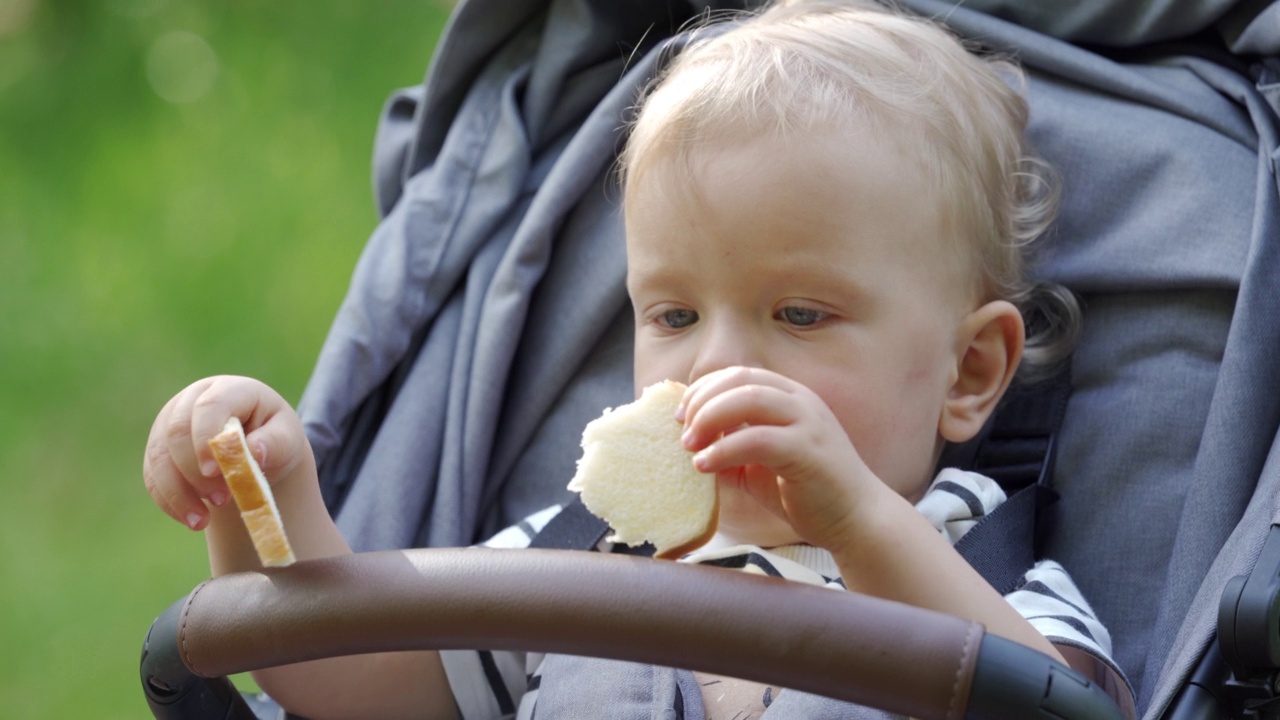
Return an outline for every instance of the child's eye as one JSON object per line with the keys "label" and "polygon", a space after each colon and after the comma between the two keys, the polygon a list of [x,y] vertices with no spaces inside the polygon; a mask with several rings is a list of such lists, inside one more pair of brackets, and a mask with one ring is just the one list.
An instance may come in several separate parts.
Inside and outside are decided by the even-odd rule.
{"label": "child's eye", "polygon": [[665,327],[672,329],[679,329],[684,328],[693,324],[698,321],[698,315],[695,311],[688,309],[674,309],[663,312],[658,318],[658,322]]}
{"label": "child's eye", "polygon": [[780,310],[775,317],[794,326],[801,327],[808,327],[816,324],[830,317],[829,313],[810,308],[790,306]]}

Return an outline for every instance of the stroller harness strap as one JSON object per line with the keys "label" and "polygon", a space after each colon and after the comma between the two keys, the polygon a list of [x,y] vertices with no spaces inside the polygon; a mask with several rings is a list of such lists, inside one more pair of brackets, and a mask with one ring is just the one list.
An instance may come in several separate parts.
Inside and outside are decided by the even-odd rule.
{"label": "stroller harness strap", "polygon": [[610,529],[605,521],[591,513],[582,502],[580,496],[576,496],[534,536],[530,543],[529,548],[589,551],[595,549]]}
{"label": "stroller harness strap", "polygon": [[1014,590],[1027,570],[1033,566],[1039,554],[1044,523],[1040,521],[1043,511],[1059,497],[1051,486],[1057,436],[1064,419],[1067,403],[1071,393],[1070,366],[1066,364],[1052,377],[1034,384],[1012,387],[976,442],[976,448],[968,467],[997,481],[1010,498],[985,517],[957,542],[956,549],[1002,596]]}

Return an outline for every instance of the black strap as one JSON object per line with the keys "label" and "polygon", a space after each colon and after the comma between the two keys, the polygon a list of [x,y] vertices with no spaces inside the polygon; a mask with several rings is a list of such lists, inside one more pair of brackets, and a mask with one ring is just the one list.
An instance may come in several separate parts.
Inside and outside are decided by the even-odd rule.
{"label": "black strap", "polygon": [[[606,522],[590,512],[583,503],[580,496],[575,497],[541,529],[532,540],[529,547],[549,549],[582,550],[595,550],[610,529]],[[656,549],[648,543],[633,547],[618,542],[611,552],[641,556],[652,556]]]}
{"label": "black strap", "polygon": [[1072,388],[1070,380],[1070,366],[1064,366],[1056,375],[1033,384],[1015,386],[1009,390],[985,431],[979,438],[970,468],[994,479],[1011,495],[1023,488],[1036,484],[1049,488],[1053,485],[1051,476],[1057,435],[1061,427]]}
{"label": "black strap", "polygon": [[1055,491],[1040,485],[1032,485],[1015,493],[976,524],[956,543],[955,549],[986,581],[1003,596],[1018,588],[1026,572],[1036,563],[1036,519],[1042,508],[1056,499]]}
{"label": "black strap", "polygon": [[609,530],[607,523],[590,512],[582,502],[580,496],[575,495],[573,499],[540,530],[530,543],[530,548],[581,550],[594,550]]}
{"label": "black strap", "polygon": [[1037,383],[1013,388],[1005,397],[999,409],[971,449],[970,468],[997,481],[1010,497],[981,520],[956,543],[956,549],[1002,596],[1016,589],[1026,571],[1035,564],[1045,533],[1044,510],[1059,497],[1052,487],[1052,472],[1058,435],[1072,388],[1069,365],[1063,367],[1055,376]]}

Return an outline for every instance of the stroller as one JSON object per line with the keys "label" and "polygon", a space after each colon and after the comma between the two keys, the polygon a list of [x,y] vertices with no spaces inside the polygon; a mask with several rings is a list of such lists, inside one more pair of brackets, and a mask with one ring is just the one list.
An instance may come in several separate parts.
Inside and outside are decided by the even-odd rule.
{"label": "stroller", "polygon": [[[975,657],[954,652],[966,630],[949,621],[857,596],[839,600],[744,577],[687,582],[691,568],[583,553],[493,555],[462,549],[552,503],[565,501],[582,427],[604,408],[630,400],[631,315],[625,295],[622,232],[609,175],[627,110],[685,20],[726,5],[708,0],[469,0],[458,5],[423,86],[395,94],[386,106],[376,142],[375,195],[384,219],[368,244],[300,408],[320,465],[326,500],[353,547],[369,555],[211,581],[197,592],[216,601],[178,603],[153,627],[144,650],[143,687],[157,717],[244,706],[230,685],[197,679],[328,654],[411,647],[521,647],[697,666],[928,717],[1024,717],[1115,717],[1086,683],[993,642]],[[1096,0],[1056,11],[995,0],[905,0],[911,10],[941,18],[966,38],[1017,55],[1031,76],[1032,143],[1064,175],[1064,203],[1041,272],[1082,296],[1085,333],[1073,359],[1066,413],[1041,452],[1061,499],[1040,517],[1041,552],[1068,567],[1114,638],[1115,658],[1136,690],[1139,718],[1280,718],[1280,456],[1272,451],[1280,424],[1280,286],[1271,277],[1280,266],[1280,119],[1280,5],[1227,0],[1133,5]],[[770,622],[679,628],[668,609],[689,585],[712,586],[684,615],[731,602]],[[514,604],[530,612],[518,639],[492,608]],[[778,627],[777,642],[757,645],[734,637],[766,624]],[[768,612],[782,603],[808,603],[793,627]],[[953,708],[956,665],[964,667],[960,709]],[[628,592],[587,595],[605,583]],[[573,582],[585,572],[608,583]]]}

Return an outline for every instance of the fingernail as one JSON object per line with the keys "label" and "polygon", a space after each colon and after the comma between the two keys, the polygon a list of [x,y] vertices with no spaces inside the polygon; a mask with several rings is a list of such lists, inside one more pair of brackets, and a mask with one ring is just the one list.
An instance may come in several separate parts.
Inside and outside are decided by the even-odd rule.
{"label": "fingernail", "polygon": [[675,411],[675,420],[678,422],[683,422],[685,418],[686,413],[686,409],[684,404],[682,401],[677,407]]}
{"label": "fingernail", "polygon": [[693,436],[693,432],[691,428],[686,428],[682,433],[681,438],[681,443],[687,447],[691,443]]}
{"label": "fingernail", "polygon": [[191,512],[186,515],[186,524],[193,530],[197,529],[203,518],[199,513]]}
{"label": "fingernail", "polygon": [[212,505],[219,507],[226,504],[230,498],[229,494],[225,491],[221,490],[216,490],[210,494],[209,499]]}
{"label": "fingernail", "polygon": [[212,460],[206,460],[200,466],[200,470],[205,477],[215,477],[219,471],[219,467],[216,461]]}
{"label": "fingernail", "polygon": [[696,469],[701,472],[705,472],[709,462],[710,449],[706,449],[694,455],[693,461]]}

